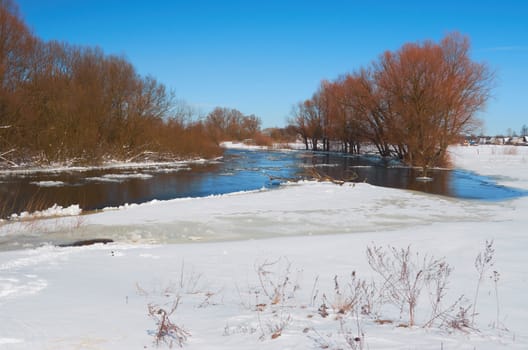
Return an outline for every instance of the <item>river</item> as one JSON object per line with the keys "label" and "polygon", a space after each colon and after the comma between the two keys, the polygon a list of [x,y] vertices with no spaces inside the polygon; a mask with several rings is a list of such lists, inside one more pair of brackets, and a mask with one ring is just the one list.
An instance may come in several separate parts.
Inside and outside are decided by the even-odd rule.
{"label": "river", "polygon": [[266,188],[277,187],[282,181],[309,178],[313,171],[336,178],[353,178],[359,182],[367,182],[374,185],[413,190],[439,195],[460,198],[492,201],[503,200],[526,195],[526,191],[500,186],[491,178],[461,170],[430,170],[431,182],[416,181],[420,171],[403,166],[397,162],[383,160],[375,156],[357,156],[329,153],[318,153],[298,151],[260,151],[227,149],[223,158],[214,161],[150,165],[145,165],[92,169],[75,169],[56,171],[0,172],[0,208],[4,214],[45,209],[55,204],[66,207],[77,203],[84,212],[129,203],[141,203],[155,199],[160,200],[187,197],[199,197]]}

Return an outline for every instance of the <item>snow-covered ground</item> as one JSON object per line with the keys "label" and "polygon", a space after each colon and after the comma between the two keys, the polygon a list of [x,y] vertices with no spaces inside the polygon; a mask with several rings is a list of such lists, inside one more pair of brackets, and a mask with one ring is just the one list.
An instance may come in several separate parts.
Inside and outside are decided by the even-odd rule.
{"label": "snow-covered ground", "polygon": [[[343,185],[309,182],[285,186],[281,190],[261,191],[196,199],[184,199],[135,205],[81,217],[42,220],[37,224],[3,227],[0,235],[34,233],[44,226],[65,227],[84,238],[112,238],[120,242],[115,244],[64,248],[45,246],[39,249],[0,251],[0,349],[155,349],[154,336],[156,321],[148,316],[148,304],[168,310],[179,297],[179,307],[168,319],[189,332],[184,348],[201,349],[359,349],[359,342],[345,339],[361,335],[363,349],[478,349],[528,349],[528,300],[525,296],[528,286],[528,237],[528,197],[498,203],[451,199],[407,191],[375,187],[367,184]],[[462,305],[467,307],[474,302],[479,277],[474,265],[477,254],[483,251],[486,240],[493,240],[493,265],[484,274],[477,299],[474,329],[455,330],[440,326],[440,321],[428,328],[421,327],[430,319],[431,309],[427,287],[422,290],[417,308],[415,327],[398,327],[408,321],[408,313],[374,298],[371,315],[338,310],[352,295],[352,271],[359,278],[383,284],[367,263],[366,248],[375,246],[404,248],[410,245],[414,255],[444,257],[453,269],[443,303],[447,307],[463,294]],[[450,154],[455,165],[496,177],[503,184],[528,189],[528,148],[486,147],[453,147]],[[325,303],[329,316],[323,317],[320,308]],[[373,320],[377,317],[390,322],[380,325]],[[149,244],[153,242],[186,242],[170,244]]]}
{"label": "snow-covered ground", "polygon": [[451,158],[455,165],[462,168],[475,171],[483,175],[492,176],[500,183],[504,185],[509,186],[528,189],[528,176],[527,172],[528,166],[528,147],[520,146],[510,146],[480,145],[482,146],[460,147],[453,147],[450,152]]}
{"label": "snow-covered ground", "polygon": [[271,149],[287,151],[285,150],[305,150],[305,146],[302,142],[280,143],[275,143],[271,146],[262,146],[250,144],[242,142],[232,141],[225,141],[220,143],[220,146],[227,149],[233,149],[256,150],[267,150]]}
{"label": "snow-covered ground", "polygon": [[220,143],[220,146],[227,149],[238,149],[255,150],[259,150],[268,149],[268,147],[266,146],[253,145],[241,142],[229,141],[225,141]]}

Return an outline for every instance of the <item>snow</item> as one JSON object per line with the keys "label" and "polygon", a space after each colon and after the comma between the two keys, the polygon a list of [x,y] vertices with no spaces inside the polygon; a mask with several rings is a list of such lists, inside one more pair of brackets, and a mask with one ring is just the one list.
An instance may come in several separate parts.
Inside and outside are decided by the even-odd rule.
{"label": "snow", "polygon": [[188,170],[190,164],[203,164],[217,161],[219,158],[211,159],[207,159],[197,158],[197,159],[177,161],[152,162],[126,162],[114,160],[110,160],[99,166],[73,166],[65,164],[54,164],[44,167],[30,167],[22,166],[4,169],[0,169],[0,176],[17,176],[38,174],[40,173],[49,174],[69,172],[87,172],[97,170],[127,170],[148,169],[154,171],[167,172],[184,170]]}
{"label": "snow", "polygon": [[129,173],[127,174],[106,174],[102,176],[98,177],[90,177],[86,178],[87,181],[102,182],[122,182],[129,179],[140,179],[144,180],[149,179],[153,177],[154,176],[150,174],[138,173]]}
{"label": "snow", "polygon": [[224,141],[220,143],[220,147],[227,149],[252,150],[265,150],[272,149],[284,151],[293,150],[305,150],[305,145],[299,142],[281,143],[275,143],[270,146],[261,146],[242,142],[232,141]]}
{"label": "snow", "polygon": [[30,183],[41,187],[57,187],[64,186],[65,184],[64,182],[60,181],[35,181],[37,182],[32,182]]}
{"label": "snow", "polygon": [[71,205],[65,208],[59,205],[55,204],[53,206],[47,209],[41,211],[29,212],[25,211],[18,214],[12,214],[10,218],[14,220],[19,219],[31,219],[51,217],[70,216],[75,216],[81,214],[82,210],[78,204]]}
{"label": "snow", "polygon": [[528,147],[524,146],[479,145],[467,147],[460,146],[451,148],[450,153],[452,160],[457,166],[480,173],[480,174],[494,177],[500,184],[513,187],[528,189]]}
{"label": "snow", "polygon": [[[364,349],[528,349],[528,300],[524,295],[528,287],[528,238],[524,230],[528,225],[528,197],[498,203],[452,199],[408,191],[376,187],[364,183],[340,186],[329,183],[303,182],[284,186],[277,190],[265,190],[204,198],[149,202],[83,216],[82,226],[60,232],[61,237],[80,238],[113,238],[117,243],[82,247],[60,248],[48,245],[33,249],[0,251],[0,349],[107,349],[156,348],[153,335],[157,325],[148,315],[148,303],[166,308],[180,295],[180,304],[170,320],[190,333],[184,349],[294,349],[347,348],[343,332],[356,337],[358,322],[364,335]],[[339,300],[334,279],[337,275],[343,292],[347,291],[354,270],[359,278],[379,280],[369,267],[365,253],[367,246],[411,247],[412,252],[443,257],[453,267],[445,304],[453,302],[463,293],[472,304],[478,280],[473,261],[487,240],[494,240],[494,269],[500,273],[497,289],[486,273],[477,302],[476,331],[465,332],[440,328],[396,327],[406,321],[406,315],[387,305],[381,307],[382,318],[393,320],[390,324],[379,325],[369,317],[352,315],[340,316],[330,306]],[[528,147],[510,151],[499,147],[452,147],[451,154],[454,163],[469,170],[496,177],[501,183],[528,189]],[[417,311],[417,325],[427,322],[430,311],[427,292],[423,291]],[[272,291],[271,283],[284,290],[282,301],[274,305],[266,294]],[[325,294],[330,315],[324,318],[317,312]],[[39,226],[57,225],[57,220],[69,221],[76,218],[42,219]],[[279,325],[285,326],[281,334],[272,339],[272,335]],[[5,225],[0,227],[0,236],[11,234]],[[498,325],[496,290],[499,297]],[[26,234],[48,234],[45,230]]]}
{"label": "snow", "polygon": [[268,147],[267,146],[263,146],[253,145],[241,142],[229,141],[225,141],[220,143],[220,146],[227,149],[233,149],[254,150],[259,150],[268,149]]}

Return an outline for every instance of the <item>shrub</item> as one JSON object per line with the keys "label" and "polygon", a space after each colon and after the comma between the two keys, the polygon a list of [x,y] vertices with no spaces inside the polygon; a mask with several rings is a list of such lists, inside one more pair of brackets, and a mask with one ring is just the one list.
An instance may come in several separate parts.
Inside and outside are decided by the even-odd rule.
{"label": "shrub", "polygon": [[380,288],[391,303],[397,306],[403,311],[406,307],[408,311],[408,326],[415,326],[415,311],[422,289],[433,282],[440,287],[436,302],[437,306],[441,300],[447,279],[451,270],[443,259],[437,259],[431,256],[426,255],[422,258],[418,253],[412,253],[410,247],[398,249],[394,247],[389,247],[386,249],[376,246],[371,247],[367,247],[367,254],[368,262],[371,267],[382,279],[382,285]]}

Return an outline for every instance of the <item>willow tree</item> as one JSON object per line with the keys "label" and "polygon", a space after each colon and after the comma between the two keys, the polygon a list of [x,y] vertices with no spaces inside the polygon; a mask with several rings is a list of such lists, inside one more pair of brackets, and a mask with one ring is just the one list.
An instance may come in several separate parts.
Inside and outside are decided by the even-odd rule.
{"label": "willow tree", "polygon": [[[161,159],[213,156],[221,152],[220,148],[211,143],[201,122],[193,122],[188,112],[185,123],[176,122],[182,117],[181,111],[173,110],[173,94],[154,78],[140,76],[132,64],[123,57],[107,55],[99,48],[79,47],[56,41],[44,41],[33,35],[21,17],[14,0],[0,0],[0,166],[13,165],[22,162],[44,162],[55,161],[96,163],[107,158],[126,160],[157,157]],[[257,117],[246,120],[245,128],[255,128]]]}
{"label": "willow tree", "polygon": [[217,107],[207,115],[205,119],[205,126],[210,137],[216,144],[220,144],[223,141],[243,141],[247,139],[255,139],[260,132],[261,124],[260,118],[254,115],[245,115],[237,109],[222,107]]}
{"label": "willow tree", "polygon": [[479,122],[475,114],[484,108],[486,102],[489,98],[493,80],[493,74],[485,64],[472,61],[469,56],[470,43],[467,37],[455,33],[447,36],[438,44],[428,41],[423,43],[407,44],[397,51],[384,53],[375,67],[375,82],[387,104],[391,106],[390,133],[390,143],[397,146],[403,159],[410,164],[422,167],[425,174],[428,168],[445,164],[447,160],[447,147],[458,140],[461,134],[471,131]]}
{"label": "willow tree", "polygon": [[385,157],[391,155],[391,149],[389,141],[389,137],[392,117],[392,111],[389,103],[389,99],[383,95],[384,92],[376,83],[373,69],[363,69],[358,72],[346,75],[338,80],[338,84],[342,85],[343,94],[340,100],[341,104],[346,107],[348,124],[354,131],[355,140],[359,142],[366,140],[376,146],[380,155]]}
{"label": "willow tree", "polygon": [[28,28],[19,17],[18,8],[14,2],[10,0],[0,0],[0,160],[4,159],[4,156],[16,149],[16,141],[20,140],[18,120],[20,113],[20,107],[25,104],[18,93],[19,89],[28,78],[29,62],[33,54],[34,46],[35,42]]}

